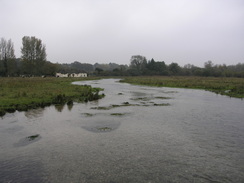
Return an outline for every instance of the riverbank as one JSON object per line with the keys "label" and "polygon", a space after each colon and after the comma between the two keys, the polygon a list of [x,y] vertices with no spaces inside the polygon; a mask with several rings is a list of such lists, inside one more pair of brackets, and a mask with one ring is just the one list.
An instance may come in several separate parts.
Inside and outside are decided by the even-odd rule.
{"label": "riverbank", "polygon": [[64,104],[66,103],[71,104],[74,102],[84,102],[98,99],[104,97],[98,92],[102,90],[98,88],[93,88],[87,85],[74,85],[70,83],[76,81],[96,79],[98,78],[47,78],[33,77],[31,78],[0,78],[0,116],[3,116],[6,112],[25,111],[29,109],[48,106],[52,104]]}
{"label": "riverbank", "polygon": [[143,77],[139,76],[141,77],[127,77],[120,81],[123,82],[134,84],[151,86],[164,87],[186,88],[197,89],[203,89],[205,90],[214,92],[218,94],[225,95],[232,97],[240,98],[244,98],[244,78],[237,78],[215,77],[184,77],[186,76],[178,77],[154,76],[147,76]]}

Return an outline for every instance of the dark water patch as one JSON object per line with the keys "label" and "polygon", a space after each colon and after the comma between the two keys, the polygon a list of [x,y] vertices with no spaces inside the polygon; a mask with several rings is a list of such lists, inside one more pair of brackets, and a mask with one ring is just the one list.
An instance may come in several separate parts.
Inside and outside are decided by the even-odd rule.
{"label": "dark water patch", "polygon": [[170,106],[170,104],[168,103],[163,103],[159,104],[155,103],[152,105],[157,106]]}
{"label": "dark water patch", "polygon": [[123,116],[127,114],[128,113],[112,113],[109,115],[116,116]]}
{"label": "dark water patch", "polygon": [[118,93],[118,95],[123,95],[123,93]]}
{"label": "dark water patch", "polygon": [[139,101],[148,101],[156,99],[160,99],[164,100],[169,99],[173,99],[170,97],[165,97],[157,96],[155,97],[144,97],[130,98],[130,100]]}
{"label": "dark water patch", "polygon": [[87,124],[81,127],[86,130],[91,132],[98,133],[110,132],[115,130],[120,126],[120,122],[116,120],[109,120],[105,121],[94,121],[87,123],[85,123]]}
{"label": "dark water patch", "polygon": [[164,97],[158,96],[154,98],[159,99],[164,99],[162,100],[167,99],[173,99],[170,97]]}
{"label": "dark water patch", "polygon": [[82,113],[82,116],[88,117],[92,117],[93,116],[97,114],[86,113]]}
{"label": "dark water patch", "polygon": [[161,93],[169,94],[180,93],[178,91],[161,91]]}
{"label": "dark water patch", "polygon": [[151,100],[151,98],[145,97],[140,97],[136,98],[132,98],[129,100],[140,101],[138,100],[147,101]]}
{"label": "dark water patch", "polygon": [[34,134],[36,135],[33,135],[20,139],[19,142],[15,143],[14,146],[15,147],[20,147],[29,145],[40,140],[41,138],[42,137],[38,134]]}
{"label": "dark water patch", "polygon": [[132,104],[125,102],[122,104],[118,105],[114,104],[110,106],[113,108],[123,107],[136,106],[141,106],[138,104]]}
{"label": "dark water patch", "polygon": [[50,182],[48,181],[44,172],[44,169],[41,163],[37,161],[33,161],[29,160],[26,161],[21,159],[14,159],[10,160],[0,161],[0,182],[3,183],[46,183]]}
{"label": "dark water patch", "polygon": [[127,102],[123,102],[123,105],[129,105],[131,103]]}

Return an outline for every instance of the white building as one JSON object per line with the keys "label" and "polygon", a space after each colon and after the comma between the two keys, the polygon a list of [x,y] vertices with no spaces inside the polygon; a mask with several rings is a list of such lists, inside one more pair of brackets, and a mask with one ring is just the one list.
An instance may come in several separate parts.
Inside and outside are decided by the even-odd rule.
{"label": "white building", "polygon": [[56,77],[87,77],[87,73],[81,73],[75,74],[77,73],[67,74],[69,73],[64,74],[60,73],[56,73]]}

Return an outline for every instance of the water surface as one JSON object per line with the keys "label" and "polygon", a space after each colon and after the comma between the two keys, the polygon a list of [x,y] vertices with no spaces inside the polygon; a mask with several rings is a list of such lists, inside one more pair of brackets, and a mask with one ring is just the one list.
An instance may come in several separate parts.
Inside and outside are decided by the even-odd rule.
{"label": "water surface", "polygon": [[244,102],[240,99],[231,98],[200,90],[164,88],[137,86],[118,82],[114,78],[96,81],[75,82],[75,84],[86,84],[103,88],[106,97],[100,100],[81,104],[76,103],[72,106],[53,106],[5,115],[0,120],[0,182],[38,182],[48,182],[52,183],[69,182],[106,182],[110,183],[123,182],[206,182],[223,183],[231,182],[240,183],[244,182]]}

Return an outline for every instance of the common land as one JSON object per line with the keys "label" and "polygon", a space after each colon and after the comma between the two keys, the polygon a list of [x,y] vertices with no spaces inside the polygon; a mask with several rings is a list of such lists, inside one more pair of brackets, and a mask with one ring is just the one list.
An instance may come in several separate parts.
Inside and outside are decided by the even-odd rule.
{"label": "common land", "polygon": [[124,82],[133,84],[144,85],[162,87],[188,88],[195,89],[203,89],[205,90],[214,92],[218,94],[225,95],[232,97],[240,98],[244,98],[244,78],[214,77],[201,77],[173,76],[169,77],[165,76],[141,76],[139,77],[126,77],[120,82]]}
{"label": "common land", "polygon": [[0,116],[2,116],[7,112],[21,111],[25,111],[32,108],[43,107],[48,106],[52,104],[64,104],[66,103],[71,104],[75,101],[80,102],[84,102],[101,98],[104,95],[100,95],[99,92],[101,89],[97,88],[93,88],[87,85],[73,85],[72,82],[74,81],[87,80],[96,78],[56,78],[52,77],[48,78],[35,77],[27,78],[15,77],[17,78],[10,78],[6,77],[4,78],[0,78]]}

